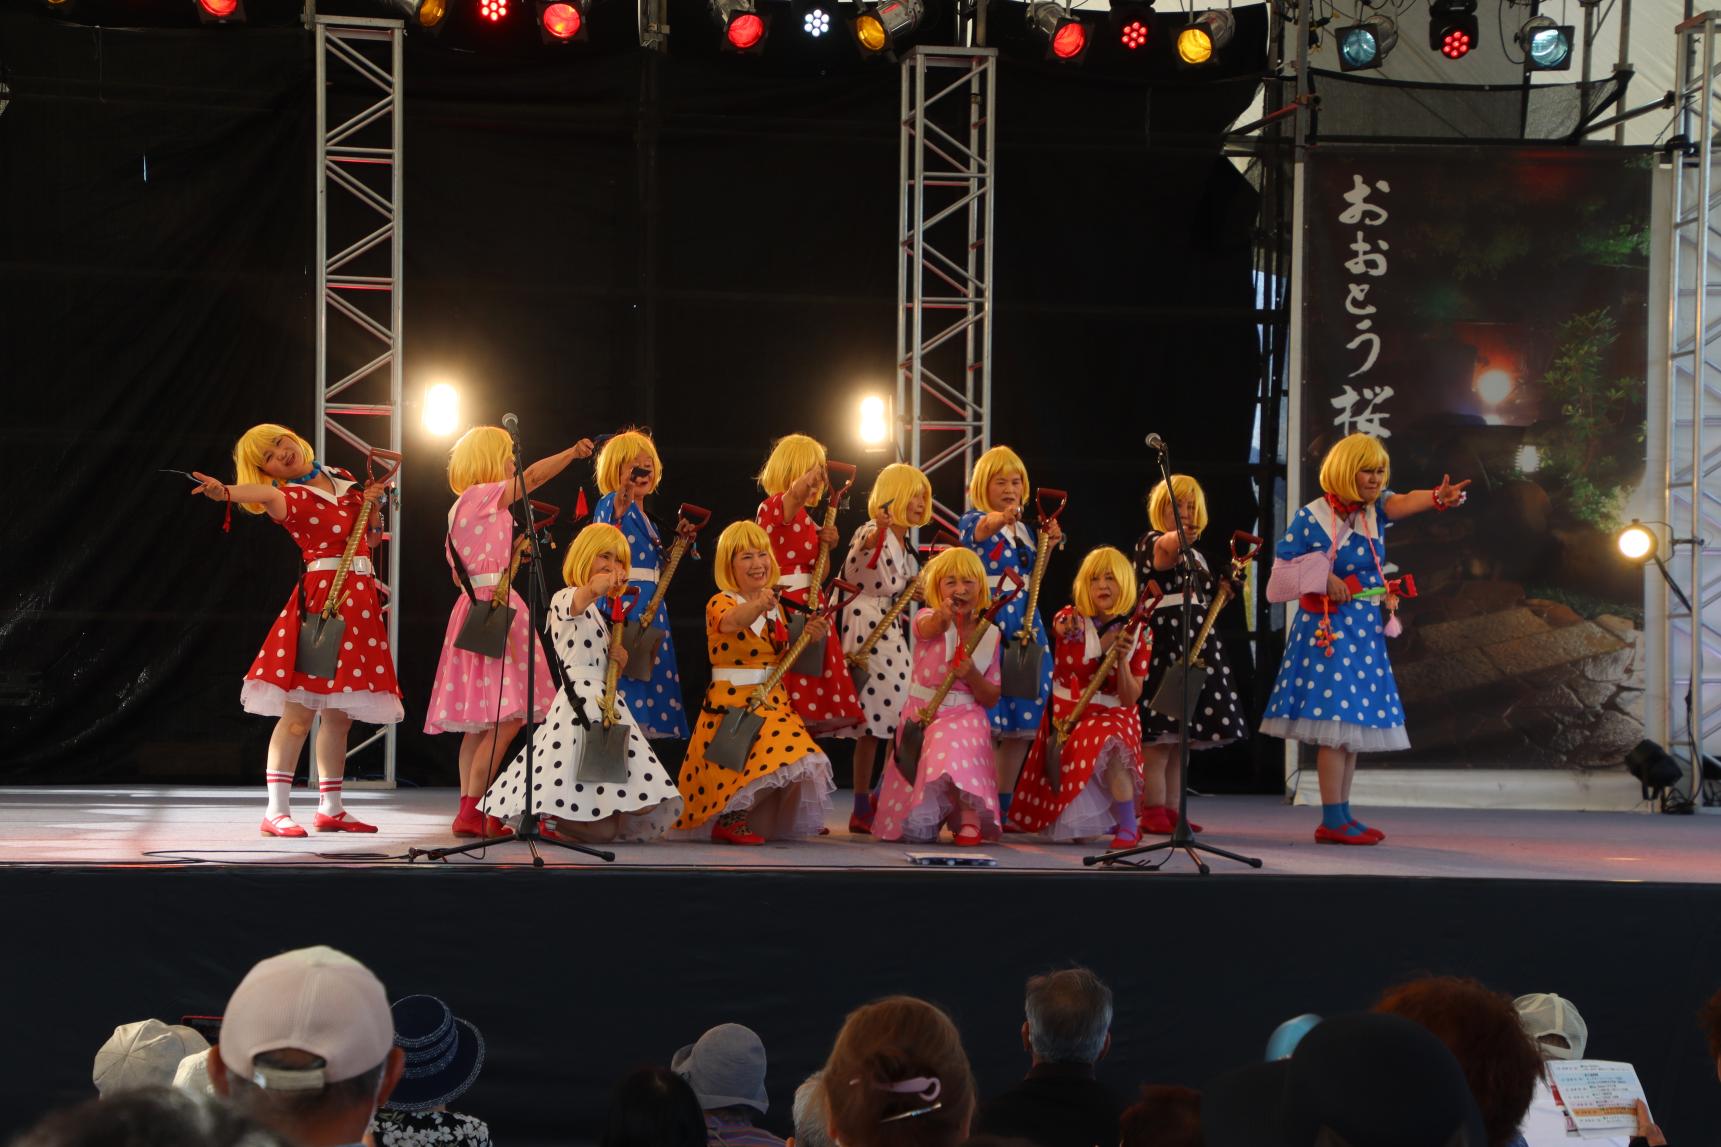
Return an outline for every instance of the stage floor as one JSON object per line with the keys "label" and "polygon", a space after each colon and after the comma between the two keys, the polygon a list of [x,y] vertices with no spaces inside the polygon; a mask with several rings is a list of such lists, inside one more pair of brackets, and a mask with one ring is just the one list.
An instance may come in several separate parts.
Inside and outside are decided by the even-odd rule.
{"label": "stage floor", "polygon": [[[1721,883],[1721,818],[1707,815],[1676,817],[1642,814],[1413,809],[1384,809],[1368,818],[1391,835],[1377,847],[1316,846],[1310,838],[1319,813],[1307,807],[1288,807],[1273,797],[1224,797],[1192,799],[1191,810],[1212,845],[1262,858],[1260,871],[1215,858],[1212,872],[1225,876],[1386,876],[1505,879]],[[219,864],[396,864],[409,848],[431,848],[456,843],[448,830],[454,798],[452,789],[359,790],[346,796],[354,814],[380,827],[376,835],[315,834],[297,842],[263,837],[257,831],[263,802],[259,790],[229,788],[31,788],[0,788],[0,864],[98,865],[185,861]],[[745,849],[681,840],[612,845],[616,868],[866,870],[907,868],[906,851],[969,852],[948,845],[904,847],[846,833],[847,793],[838,793],[828,837]],[[1082,872],[1082,858],[1100,850],[1096,845],[1051,844],[1015,836],[971,851],[995,858],[998,870]],[[508,845],[478,856],[453,857],[448,864],[510,866],[524,862],[525,849]],[[572,866],[601,863],[551,847],[544,852],[549,865]],[[299,790],[294,805],[308,824],[312,798]],[[1193,871],[1181,857],[1167,871]]]}

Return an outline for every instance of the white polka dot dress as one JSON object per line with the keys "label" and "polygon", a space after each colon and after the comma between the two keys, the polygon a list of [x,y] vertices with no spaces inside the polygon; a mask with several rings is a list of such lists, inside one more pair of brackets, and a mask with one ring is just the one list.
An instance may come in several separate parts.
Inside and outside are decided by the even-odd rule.
{"label": "white polka dot dress", "polygon": [[[610,624],[603,615],[603,601],[596,601],[582,613],[572,614],[574,589],[568,586],[553,596],[549,612],[554,647],[567,673],[567,689],[558,690],[545,721],[534,730],[533,809],[562,821],[591,822],[618,815],[621,840],[649,840],[662,836],[681,813],[682,800],[670,774],[655,755],[627,705],[618,694],[617,710],[628,730],[628,779],[611,785],[582,782],[578,776],[586,734],[579,715],[594,723],[600,722],[604,672],[609,658]],[[491,816],[510,817],[525,811],[524,748],[488,790],[483,807]]]}
{"label": "white polka dot dress", "polygon": [[[1207,638],[1200,657],[1210,671],[1198,697],[1190,724],[1189,738],[1191,750],[1218,748],[1248,736],[1248,729],[1230,661],[1216,628]],[[1154,639],[1153,653],[1141,701],[1144,744],[1179,744],[1179,722],[1148,707],[1168,672],[1179,672],[1187,646],[1181,604],[1163,600],[1149,620]],[[1138,585],[1150,578],[1157,581],[1168,598],[1192,589],[1190,615],[1191,629],[1198,633],[1216,588],[1216,581],[1203,554],[1194,552],[1199,567],[1191,587],[1180,569],[1158,570],[1153,569],[1153,547],[1164,532],[1150,529],[1135,545],[1135,563]]]}
{"label": "white polka dot dress", "polygon": [[[1382,608],[1373,601],[1352,600],[1337,607],[1329,617],[1334,640],[1325,650],[1314,643],[1321,615],[1298,608],[1287,632],[1285,652],[1260,731],[1271,736],[1362,752],[1401,750],[1409,747],[1402,707],[1389,661]],[[1388,523],[1377,507],[1394,495],[1383,491],[1375,505],[1344,518],[1324,498],[1299,509],[1275,548],[1275,560],[1289,561],[1310,553],[1330,553],[1334,529],[1341,540],[1330,570],[1341,580],[1354,575],[1365,589],[1383,585],[1376,558],[1384,566],[1386,554],[1382,527]]]}
{"label": "white polka dot dress", "polygon": [[[670,635],[667,602],[659,606],[651,622],[666,632],[658,647],[657,658],[649,681],[624,676],[619,686],[648,738],[686,740],[689,733],[674,642]],[[664,555],[657,530],[637,501],[631,503],[619,522],[615,516],[615,496],[613,492],[599,499],[591,517],[594,522],[616,524],[628,539],[633,568],[661,571]],[[656,579],[629,579],[641,592],[630,606],[629,620],[636,621],[657,590]],[[688,559],[683,557],[683,571]]]}
{"label": "white polka dot dress", "polygon": [[[336,709],[369,724],[394,724],[404,715],[384,617],[374,577],[350,571],[337,614],[346,624],[333,679],[321,678],[298,672],[295,663],[302,615],[297,586],[273,624],[241,687],[241,705],[247,713],[280,717],[289,701],[313,710]],[[362,505],[362,491],[348,472],[325,466],[323,473],[333,480],[337,492],[331,494],[307,483],[282,486],[287,513],[279,523],[299,546],[303,563],[341,558]],[[314,614],[322,609],[336,573],[331,569],[301,573],[307,608]],[[371,557],[368,541],[361,538],[355,557]]]}
{"label": "white polka dot dress", "polygon": [[[877,543],[877,524],[869,520],[858,528],[851,539],[842,578],[860,587],[860,592],[843,610],[840,617],[842,647],[846,655],[859,649],[872,634],[896,597],[910,584],[919,568],[919,561],[893,531],[887,530],[876,566],[868,567]],[[909,617],[914,611],[912,603],[880,637],[868,658],[868,679],[858,692],[865,717],[864,732],[883,741],[893,737],[908,693],[910,668]]]}

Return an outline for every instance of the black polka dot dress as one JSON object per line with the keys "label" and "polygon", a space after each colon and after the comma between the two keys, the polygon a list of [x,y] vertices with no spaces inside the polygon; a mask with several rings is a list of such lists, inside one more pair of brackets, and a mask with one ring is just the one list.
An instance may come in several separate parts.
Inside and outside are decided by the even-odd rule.
{"label": "black polka dot dress", "polygon": [[[1167,594],[1150,620],[1153,636],[1152,657],[1142,696],[1143,744],[1176,744],[1179,739],[1178,722],[1147,707],[1168,671],[1179,664],[1188,644],[1182,631],[1182,608],[1174,599],[1185,589],[1183,576],[1179,570],[1154,570],[1152,548],[1163,532],[1151,529],[1138,540],[1135,549],[1136,576],[1141,583],[1152,577]],[[1194,709],[1189,732],[1191,750],[1216,748],[1248,735],[1229,660],[1216,631],[1210,634],[1200,655],[1209,672]],[[1195,551],[1198,566],[1190,609],[1191,629],[1198,633],[1217,584],[1204,557]]]}
{"label": "black polka dot dress", "polygon": [[[868,568],[878,543],[877,523],[868,520],[852,536],[842,577],[860,588],[860,593],[843,609],[840,620],[844,655],[857,651],[873,633],[897,596],[909,586],[919,569],[919,561],[893,531],[887,530],[876,564]],[[906,609],[881,636],[867,659],[869,677],[859,691],[865,722],[862,732],[885,741],[894,736],[908,693],[910,667],[909,620],[913,607]]]}
{"label": "black polka dot dress", "polygon": [[[617,784],[590,784],[577,779],[586,732],[577,715],[582,712],[592,722],[599,721],[611,628],[598,601],[579,614],[572,614],[573,588],[564,588],[551,599],[550,618],[555,649],[566,670],[569,685],[556,693],[546,721],[535,730],[533,809],[563,821],[593,822],[617,814],[620,840],[644,840],[660,838],[682,812],[682,799],[671,776],[655,755],[623,698],[618,695],[617,710],[628,729],[628,780]],[[490,787],[484,809],[493,816],[508,817],[524,812],[524,749]]]}

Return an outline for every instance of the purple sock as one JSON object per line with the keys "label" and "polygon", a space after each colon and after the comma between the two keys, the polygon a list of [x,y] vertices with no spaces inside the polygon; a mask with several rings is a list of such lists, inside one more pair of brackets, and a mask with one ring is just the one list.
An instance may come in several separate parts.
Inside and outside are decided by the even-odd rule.
{"label": "purple sock", "polygon": [[1131,799],[1114,802],[1113,807],[1117,835],[1133,837],[1139,835],[1135,801]]}
{"label": "purple sock", "polygon": [[872,812],[872,802],[871,793],[867,790],[857,788],[853,793],[853,811],[855,815],[864,817]]}

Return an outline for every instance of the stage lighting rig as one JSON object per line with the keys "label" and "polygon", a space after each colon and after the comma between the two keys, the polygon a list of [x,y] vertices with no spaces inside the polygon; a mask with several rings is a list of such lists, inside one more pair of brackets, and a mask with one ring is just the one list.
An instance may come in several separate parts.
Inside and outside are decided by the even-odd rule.
{"label": "stage lighting rig", "polygon": [[1027,7],[1027,19],[1030,27],[1047,40],[1049,58],[1068,61],[1078,61],[1087,49],[1087,28],[1060,0],[1036,0]]}
{"label": "stage lighting rig", "polygon": [[485,21],[494,24],[500,23],[507,16],[509,8],[508,0],[478,0],[478,14]]}
{"label": "stage lighting rig", "polygon": [[875,3],[862,3],[860,14],[852,22],[851,29],[856,42],[864,54],[872,55],[887,51],[917,27],[924,13],[924,0],[881,0]]}
{"label": "stage lighting rig", "polygon": [[1453,60],[1461,59],[1473,49],[1479,37],[1479,23],[1475,13],[1477,0],[1430,0],[1429,35],[1430,48]]}
{"label": "stage lighting rig", "polygon": [[726,49],[742,53],[755,52],[762,49],[767,30],[765,18],[758,12],[755,0],[711,0],[711,11],[719,26],[723,29]]}
{"label": "stage lighting rig", "polygon": [[1351,71],[1379,68],[1397,41],[1398,36],[1395,23],[1388,17],[1377,17],[1366,22],[1336,29],[1341,71]]}
{"label": "stage lighting rig", "polygon": [[587,15],[590,0],[537,0],[538,25],[543,43],[556,45],[584,41],[587,35]]}
{"label": "stage lighting rig", "polygon": [[242,0],[196,0],[197,10],[200,22],[207,24],[243,24],[246,20],[245,10]]}
{"label": "stage lighting rig", "polygon": [[1525,22],[1515,37],[1515,41],[1524,55],[1526,69],[1532,71],[1561,71],[1570,69],[1575,27],[1557,24],[1551,17],[1536,16]]}
{"label": "stage lighting rig", "polygon": [[1176,45],[1179,59],[1186,65],[1202,65],[1210,62],[1214,55],[1229,43],[1235,33],[1235,21],[1230,9],[1214,9],[1202,13],[1178,34]]}
{"label": "stage lighting rig", "polygon": [[830,31],[832,24],[831,13],[822,7],[816,6],[807,10],[802,17],[802,27],[805,34],[815,39],[823,38]]}
{"label": "stage lighting rig", "polygon": [[1125,50],[1133,52],[1146,47],[1151,40],[1153,24],[1153,11],[1151,3],[1137,3],[1130,0],[1113,0],[1111,7],[1112,31],[1118,42]]}

